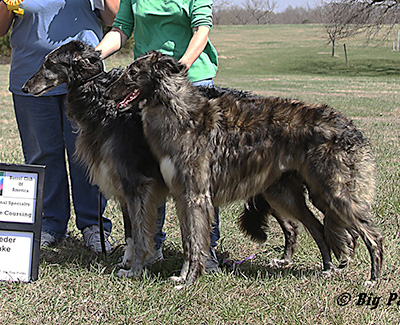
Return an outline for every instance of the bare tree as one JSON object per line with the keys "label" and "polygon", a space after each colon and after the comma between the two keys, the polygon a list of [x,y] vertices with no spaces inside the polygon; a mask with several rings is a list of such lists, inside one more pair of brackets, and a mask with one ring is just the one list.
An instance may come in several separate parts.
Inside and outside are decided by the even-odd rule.
{"label": "bare tree", "polygon": [[271,23],[271,22],[275,8],[276,10],[277,4],[275,1],[265,0],[246,0],[243,5],[244,10],[249,13],[250,19],[254,18],[257,24],[267,24]]}
{"label": "bare tree", "polygon": [[220,24],[226,12],[230,5],[230,2],[227,0],[216,0],[214,1],[213,10],[213,18],[214,24]]}
{"label": "bare tree", "polygon": [[316,6],[315,11],[321,24],[323,25],[327,34],[328,44],[332,44],[331,52],[332,58],[335,54],[335,48],[337,41],[349,38],[360,32],[364,26],[365,18],[365,14],[360,9],[359,4],[348,3],[348,0],[339,0],[329,1],[320,0],[319,4]]}
{"label": "bare tree", "polygon": [[292,7],[290,4],[284,11],[274,14],[274,17],[273,22],[279,24],[300,24],[309,23],[313,22],[314,17],[312,14],[312,10],[309,8],[307,9],[303,7]]}
{"label": "bare tree", "polygon": [[[362,12],[366,24],[386,23],[390,21],[399,23],[400,13],[400,0],[342,0],[341,2],[348,5],[355,6]],[[357,16],[357,13],[354,14]]]}
{"label": "bare tree", "polygon": [[391,9],[395,8],[399,9],[400,7],[400,1],[398,0],[365,0],[363,1],[358,1],[370,6],[379,6],[387,9]]}
{"label": "bare tree", "polygon": [[232,24],[237,25],[246,25],[250,23],[251,17],[241,6],[238,6],[236,5],[231,7],[230,12],[233,18],[232,20]]}
{"label": "bare tree", "polygon": [[379,33],[381,35],[381,39],[385,40],[392,30],[400,21],[400,0],[342,0],[342,2],[348,5],[357,6],[359,12],[354,12],[354,14],[358,20],[362,19],[364,26],[362,26],[367,33],[367,40],[370,40],[371,38]]}

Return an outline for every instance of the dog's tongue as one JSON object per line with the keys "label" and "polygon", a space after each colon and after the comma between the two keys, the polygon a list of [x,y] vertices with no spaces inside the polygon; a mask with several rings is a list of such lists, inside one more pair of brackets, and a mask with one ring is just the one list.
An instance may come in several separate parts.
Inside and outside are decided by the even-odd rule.
{"label": "dog's tongue", "polygon": [[122,101],[117,104],[117,109],[126,107],[127,105],[138,97],[140,93],[140,89],[135,89],[135,90],[128,94]]}

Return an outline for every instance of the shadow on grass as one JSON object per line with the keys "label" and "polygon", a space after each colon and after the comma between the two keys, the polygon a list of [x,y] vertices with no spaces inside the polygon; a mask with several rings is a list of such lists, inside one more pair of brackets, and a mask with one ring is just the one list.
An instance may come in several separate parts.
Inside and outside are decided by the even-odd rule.
{"label": "shadow on grass", "polygon": [[[45,248],[41,250],[41,258],[40,262],[52,265],[56,265],[67,268],[70,267],[79,267],[88,270],[93,270],[93,266],[101,265],[105,274],[109,274],[116,273],[119,269],[118,263],[122,261],[125,247],[121,245],[114,247],[112,253],[106,257],[94,253],[84,246],[84,242],[73,237],[69,237],[57,246],[52,248]],[[293,277],[297,278],[318,276],[322,271],[318,268],[314,268],[293,264],[292,266],[284,268],[272,268],[267,266],[269,262],[261,257],[251,261],[243,261],[239,264],[235,264],[227,259],[228,253],[217,253],[219,261],[219,266],[223,273],[230,274],[242,278],[264,279]],[[149,274],[153,274],[162,279],[167,280],[172,276],[179,275],[181,267],[183,263],[183,255],[181,251],[175,247],[170,247],[167,243],[163,247],[164,260],[158,262],[147,267]]]}

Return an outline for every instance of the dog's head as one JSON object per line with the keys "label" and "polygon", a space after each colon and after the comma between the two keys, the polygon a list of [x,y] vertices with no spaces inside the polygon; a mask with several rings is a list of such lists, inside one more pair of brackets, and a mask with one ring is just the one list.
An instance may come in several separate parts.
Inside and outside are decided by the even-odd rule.
{"label": "dog's head", "polygon": [[167,84],[178,83],[183,80],[187,82],[187,68],[175,59],[167,55],[155,51],[151,51],[144,56],[137,59],[130,64],[121,75],[118,80],[113,83],[107,90],[105,96],[118,102],[118,107],[123,108],[134,105],[144,99],[149,99],[154,97],[160,89],[162,84]]}
{"label": "dog's head", "polygon": [[39,70],[26,82],[22,88],[24,93],[40,96],[55,87],[61,84],[73,81],[83,81],[87,80],[103,71],[103,65],[100,59],[100,52],[95,51],[93,47],[80,41],[72,41],[59,47],[48,54],[45,58]]}

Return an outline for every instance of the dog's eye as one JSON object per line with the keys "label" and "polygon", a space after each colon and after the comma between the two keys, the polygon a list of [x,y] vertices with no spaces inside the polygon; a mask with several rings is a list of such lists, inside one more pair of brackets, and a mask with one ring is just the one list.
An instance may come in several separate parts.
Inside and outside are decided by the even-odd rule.
{"label": "dog's eye", "polygon": [[56,66],[58,66],[63,63],[61,62],[56,61],[54,58],[48,58],[46,62],[47,67],[50,68]]}
{"label": "dog's eye", "polygon": [[139,71],[138,69],[131,69],[130,71],[129,69],[129,74],[128,74],[130,77],[134,77],[138,75]]}
{"label": "dog's eye", "polygon": [[45,61],[44,65],[46,69],[51,69],[54,65],[55,63],[50,60],[46,60],[48,61]]}
{"label": "dog's eye", "polygon": [[121,79],[125,85],[130,85],[134,83],[136,81],[137,77],[138,74],[133,71],[129,71],[129,72],[124,74],[123,78],[121,78]]}

